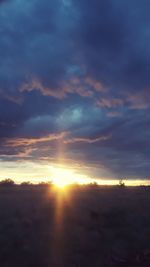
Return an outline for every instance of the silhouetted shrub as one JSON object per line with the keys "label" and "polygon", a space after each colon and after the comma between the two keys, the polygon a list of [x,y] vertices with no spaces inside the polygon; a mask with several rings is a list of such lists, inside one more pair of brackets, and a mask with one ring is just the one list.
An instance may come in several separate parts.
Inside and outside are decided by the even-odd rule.
{"label": "silhouetted shrub", "polygon": [[16,185],[15,184],[15,182],[11,179],[7,178],[9,179],[5,179],[1,181],[0,182],[0,186],[5,186],[3,187],[7,186],[5,187],[10,186]]}
{"label": "silhouetted shrub", "polygon": [[19,185],[24,186],[28,186],[32,184],[31,182],[27,181],[28,182],[23,182]]}
{"label": "silhouetted shrub", "polygon": [[123,179],[120,179],[119,182],[119,186],[121,187],[125,187],[125,183]]}
{"label": "silhouetted shrub", "polygon": [[98,188],[99,186],[97,182],[93,182],[88,185],[90,189],[91,188]]}

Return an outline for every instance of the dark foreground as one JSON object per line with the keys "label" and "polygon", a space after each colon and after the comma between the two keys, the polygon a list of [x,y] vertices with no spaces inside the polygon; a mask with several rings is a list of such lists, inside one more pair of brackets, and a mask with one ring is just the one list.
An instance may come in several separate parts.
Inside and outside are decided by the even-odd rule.
{"label": "dark foreground", "polygon": [[39,267],[103,267],[117,267],[126,266],[130,267],[141,266],[150,266],[150,187],[132,188],[77,188],[67,192],[54,192],[53,189],[34,186],[23,187],[15,186],[11,188],[0,188],[0,267],[28,267],[32,266]]}

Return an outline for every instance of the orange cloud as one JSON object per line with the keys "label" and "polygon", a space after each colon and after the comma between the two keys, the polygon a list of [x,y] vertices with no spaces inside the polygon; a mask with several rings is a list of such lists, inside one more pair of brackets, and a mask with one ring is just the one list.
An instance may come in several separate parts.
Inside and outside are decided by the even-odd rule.
{"label": "orange cloud", "polygon": [[102,84],[103,83],[101,83],[98,81],[90,77],[86,77],[85,82],[85,84],[90,86],[96,91],[101,92],[106,91],[106,90]]}
{"label": "orange cloud", "polygon": [[41,94],[45,96],[50,96],[58,98],[60,98],[60,99],[65,97],[66,93],[62,90],[55,90],[48,87],[44,87],[44,86],[40,80],[36,78],[33,78],[31,82],[27,83],[25,83],[21,86],[20,91],[20,92],[24,92],[25,91],[30,92],[34,90],[40,91]]}
{"label": "orange cloud", "polygon": [[90,144],[95,143],[100,141],[104,141],[110,139],[111,137],[111,135],[107,135],[109,136],[100,136],[96,138],[88,138],[74,137],[64,141],[65,144],[70,144],[79,142],[77,143],[88,143]]}
{"label": "orange cloud", "polygon": [[23,101],[23,97],[20,95],[15,96],[10,94],[9,92],[9,94],[5,92],[1,89],[0,90],[0,97],[1,97],[15,103],[16,104],[21,105]]}
{"label": "orange cloud", "polygon": [[143,92],[143,95],[139,94],[129,95],[128,97],[128,101],[130,105],[130,108],[135,109],[144,109],[148,107],[149,106],[150,98],[149,100],[149,95],[144,96],[146,95]]}
{"label": "orange cloud", "polygon": [[50,96],[62,99],[63,98],[70,94],[76,93],[77,94],[84,97],[91,97],[93,96],[95,91],[99,92],[103,92],[105,90],[101,83],[100,82],[95,80],[90,77],[78,78],[80,77],[72,77],[69,79],[63,82],[62,83],[59,88],[54,89],[54,88],[45,87],[39,79],[35,77],[33,77],[31,81],[29,83],[25,83],[21,86],[20,91],[21,92],[27,91],[29,92],[34,90],[38,90],[39,91],[45,96]]}
{"label": "orange cloud", "polygon": [[96,104],[101,107],[106,108],[115,108],[119,106],[122,106],[124,104],[124,100],[120,98],[103,98],[105,97],[102,98],[98,100],[97,100]]}
{"label": "orange cloud", "polygon": [[51,134],[44,137],[36,138],[13,138],[9,140],[6,140],[5,147],[15,147],[28,146],[33,145],[39,143],[47,142],[57,140],[62,139],[68,134],[65,132],[61,132],[63,133],[55,134]]}

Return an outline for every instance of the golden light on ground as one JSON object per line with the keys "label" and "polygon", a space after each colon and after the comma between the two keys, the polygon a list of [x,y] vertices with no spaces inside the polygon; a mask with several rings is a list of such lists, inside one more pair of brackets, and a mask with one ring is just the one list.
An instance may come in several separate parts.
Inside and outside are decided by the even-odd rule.
{"label": "golden light on ground", "polygon": [[80,174],[78,174],[75,170],[67,168],[59,167],[50,167],[51,177],[52,181],[57,187],[62,189],[69,185],[74,184],[87,184],[91,182],[91,179],[84,175]]}

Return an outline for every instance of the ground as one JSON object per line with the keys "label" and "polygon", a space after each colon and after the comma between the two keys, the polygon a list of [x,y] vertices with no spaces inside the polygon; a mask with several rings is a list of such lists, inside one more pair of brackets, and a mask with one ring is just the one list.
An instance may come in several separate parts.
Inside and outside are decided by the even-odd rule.
{"label": "ground", "polygon": [[39,186],[13,186],[9,187],[0,187],[0,266],[3,267],[51,267],[87,267],[91,266],[96,267],[119,267],[126,266],[130,267],[141,266],[150,266],[150,214],[149,210],[150,202],[150,187],[136,187],[132,188],[126,187],[77,187],[68,191],[62,190],[55,190],[49,187]]}

